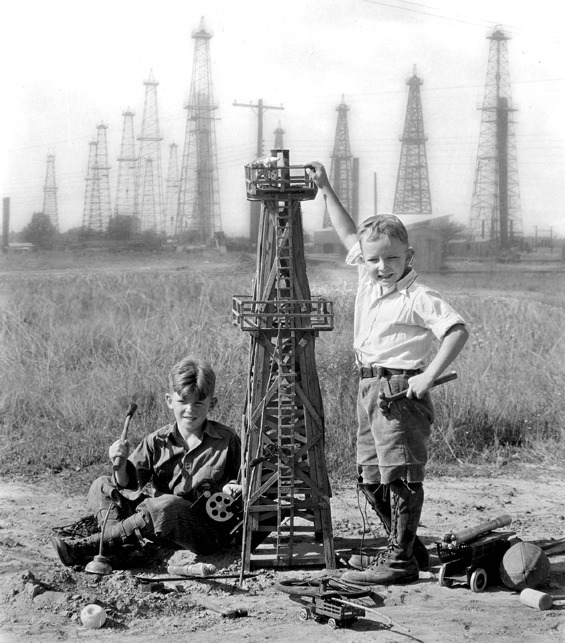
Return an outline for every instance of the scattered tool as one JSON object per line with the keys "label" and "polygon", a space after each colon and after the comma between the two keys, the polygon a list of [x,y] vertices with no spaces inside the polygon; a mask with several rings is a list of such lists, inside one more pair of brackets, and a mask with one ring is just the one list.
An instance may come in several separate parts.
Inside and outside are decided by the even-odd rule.
{"label": "scattered tool", "polygon": [[248,616],[248,612],[246,608],[225,609],[214,603],[206,599],[202,598],[198,598],[197,603],[203,607],[219,614],[224,618],[237,618],[244,617]]}
{"label": "scattered tool", "polygon": [[504,514],[493,519],[479,524],[473,527],[468,527],[456,532],[452,532],[444,536],[443,542],[446,543],[448,548],[465,543],[481,535],[489,532],[495,529],[510,525],[512,521],[512,517],[506,514]]}
{"label": "scattered tool", "polygon": [[529,588],[525,588],[520,594],[520,600],[523,604],[537,609],[542,611],[550,609],[553,605],[554,601],[560,601],[565,600],[565,594],[557,595],[553,595]]}
{"label": "scattered tool", "polygon": [[565,552],[565,538],[561,538],[561,539],[549,541],[541,543],[537,543],[545,553],[547,556],[556,555]]}
{"label": "scattered tool", "polygon": [[[233,574],[220,574],[207,576],[197,575],[166,575],[154,576],[136,575],[133,577],[142,582],[157,582],[180,581],[190,581],[195,580],[202,581],[240,578],[240,573],[235,573]],[[257,573],[253,574],[244,573],[244,578],[252,578],[258,575]]]}
{"label": "scattered tool", "polygon": [[196,564],[174,565],[169,564],[167,567],[167,571],[170,575],[183,576],[194,576],[207,577],[215,575],[218,569],[214,565],[205,563],[194,563]]}
{"label": "scattered tool", "polygon": [[[456,372],[452,372],[441,376],[433,382],[432,387],[434,387],[448,382],[457,379],[458,376]],[[397,400],[406,397],[408,389],[406,389],[390,396],[385,396],[382,398],[384,402],[389,403]]]}

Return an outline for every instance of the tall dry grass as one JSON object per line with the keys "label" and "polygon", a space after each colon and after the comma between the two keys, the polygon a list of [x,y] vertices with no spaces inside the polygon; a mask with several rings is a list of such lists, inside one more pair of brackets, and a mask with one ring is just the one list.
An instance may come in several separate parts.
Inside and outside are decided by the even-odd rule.
{"label": "tall dry grass", "polygon": [[[173,362],[188,353],[200,355],[214,364],[218,373],[219,406],[213,418],[239,428],[246,389],[249,337],[231,324],[231,299],[234,294],[251,293],[251,275],[234,273],[210,274],[186,270],[173,272],[26,276],[13,277],[2,307],[0,321],[0,369],[1,457],[3,473],[23,474],[45,470],[107,468],[107,448],[120,434],[126,408],[133,399],[139,406],[130,430],[132,443],[170,420],[164,397],[168,369]],[[472,338],[454,365],[460,379],[433,391],[437,417],[430,446],[432,464],[487,462],[496,463],[518,457],[521,462],[557,462],[564,456],[565,308],[532,300],[516,280],[505,296],[491,294],[482,287],[467,295],[465,279],[448,278],[433,277],[433,287],[446,286],[447,298],[469,322]],[[351,349],[354,284],[315,272],[311,278],[312,292],[335,300],[335,331],[321,334],[317,341],[317,367],[323,395],[327,436],[326,455],[332,479],[354,479],[356,372]]]}

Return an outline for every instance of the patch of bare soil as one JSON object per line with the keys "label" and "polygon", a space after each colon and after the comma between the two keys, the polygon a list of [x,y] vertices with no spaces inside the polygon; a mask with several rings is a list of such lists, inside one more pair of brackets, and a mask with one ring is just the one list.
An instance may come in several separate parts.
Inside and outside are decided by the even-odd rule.
{"label": "patch of bare soil", "polygon": [[[238,579],[140,582],[136,575],[156,576],[166,574],[167,561],[186,562],[186,553],[153,551],[154,558],[136,558],[133,568],[114,571],[112,575],[99,577],[60,564],[50,544],[51,529],[74,522],[84,515],[84,497],[64,497],[45,484],[29,484],[4,481],[0,484],[0,642],[5,643],[24,641],[133,641],[137,643],[201,641],[314,641],[447,642],[480,641],[546,643],[565,641],[565,607],[557,605],[544,612],[521,604],[518,593],[495,583],[482,592],[474,592],[465,585],[441,586],[438,582],[439,563],[435,545],[445,534],[506,513],[514,519],[510,528],[524,541],[544,542],[565,537],[565,474],[556,471],[522,472],[520,477],[432,478],[426,482],[426,500],[419,534],[433,555],[431,572],[421,572],[419,581],[405,586],[375,586],[377,613],[368,612],[348,627],[335,630],[313,619],[299,620],[300,606],[275,587],[275,581],[323,576],[325,569],[254,570],[240,588]],[[336,549],[344,561],[352,549],[359,550],[364,522],[354,489],[336,487],[331,505]],[[565,554],[550,555],[551,572],[542,589],[553,594],[565,594]],[[81,626],[80,612],[89,602],[103,604],[109,617],[102,629],[90,630]],[[214,563],[222,574],[239,574],[239,552],[235,549],[203,561]],[[367,547],[381,546],[385,543],[381,528],[369,512]],[[206,600],[226,609],[246,609],[247,617],[225,618],[204,606]],[[340,567],[331,573],[338,578],[346,568]]]}

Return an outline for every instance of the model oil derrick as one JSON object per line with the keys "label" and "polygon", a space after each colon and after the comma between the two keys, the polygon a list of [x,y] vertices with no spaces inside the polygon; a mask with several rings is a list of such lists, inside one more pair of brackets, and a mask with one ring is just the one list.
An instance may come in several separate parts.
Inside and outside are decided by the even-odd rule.
{"label": "model oil derrick", "polygon": [[288,150],[272,150],[271,156],[246,166],[247,199],[261,201],[261,216],[259,224],[257,266],[253,297],[235,296],[233,300],[233,322],[251,335],[250,368],[243,431],[244,517],[242,556],[243,569],[249,570],[254,561],[261,566],[284,567],[307,564],[335,566],[329,498],[331,494],[324,457],[324,415],[315,359],[315,338],[320,330],[333,330],[333,302],[311,296],[306,271],[300,201],[314,199],[317,189],[303,166],[290,166]]}

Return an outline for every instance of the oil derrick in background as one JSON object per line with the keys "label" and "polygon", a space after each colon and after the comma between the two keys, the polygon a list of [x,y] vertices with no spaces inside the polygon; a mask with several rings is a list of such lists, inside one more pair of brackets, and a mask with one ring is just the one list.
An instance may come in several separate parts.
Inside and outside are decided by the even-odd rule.
{"label": "oil derrick in background", "polygon": [[[352,217],[354,221],[358,221],[358,159],[354,159],[351,153],[347,113],[350,108],[345,104],[343,94],[342,101],[337,107],[338,114],[333,151],[331,155],[330,179],[336,194],[345,208]],[[323,229],[331,228],[331,222],[327,211],[323,220]]]}
{"label": "oil derrick in background", "polygon": [[166,198],[165,209],[165,235],[169,238],[175,235],[175,231],[177,218],[179,190],[180,184],[178,170],[178,145],[174,142],[170,144],[168,171],[166,181],[165,200]]}
{"label": "oil derrick in background", "polygon": [[107,230],[111,214],[111,206],[109,172],[110,168],[108,160],[106,125],[102,122],[97,128],[97,141],[89,145],[89,160],[86,181],[85,204],[83,215],[83,231],[98,232],[103,232]]}
{"label": "oil derrick in background", "polygon": [[315,359],[315,338],[319,332],[333,329],[333,302],[311,296],[307,277],[300,201],[315,199],[316,189],[303,166],[290,166],[288,150],[271,150],[274,161],[261,159],[245,167],[247,198],[260,202],[261,208],[256,275],[252,299],[236,296],[233,300],[233,323],[251,335],[250,367],[243,432],[243,451],[244,517],[242,555],[242,569],[248,569],[254,561],[260,566],[285,567],[308,564],[335,568],[330,506],[329,498],[331,494],[324,456],[324,415]]}
{"label": "oil derrick in background", "polygon": [[96,157],[94,169],[95,175],[97,179],[95,183],[97,187],[94,196],[98,198],[99,203],[98,208],[100,215],[101,230],[106,232],[110,219],[112,210],[111,206],[110,183],[109,173],[110,167],[108,158],[107,139],[107,132],[108,126],[102,123],[97,126],[97,132]]}
{"label": "oil derrick in background", "polygon": [[134,113],[128,109],[123,114],[124,119],[121,146],[118,158],[118,171],[116,197],[114,213],[115,217],[131,217],[131,224],[134,224],[136,217],[135,205],[136,197],[136,185],[137,157],[135,151],[135,144],[133,120]]}
{"label": "oil derrick in background", "polygon": [[194,47],[192,76],[188,103],[184,106],[187,110],[187,123],[181,170],[176,228],[176,236],[184,241],[204,244],[210,242],[221,229],[221,220],[214,111],[218,108],[214,103],[211,69],[210,48],[211,32],[207,31],[202,16],[198,30],[193,31]]}
{"label": "oil derrick in background", "polygon": [[148,80],[144,81],[145,89],[145,96],[141,132],[138,138],[139,144],[139,152],[137,174],[137,185],[135,210],[137,215],[137,223],[136,228],[139,233],[150,230],[160,234],[164,226],[163,196],[161,162],[161,140],[159,122],[157,95],[157,87],[159,83],[155,81],[151,70]]}
{"label": "oil derrick in background", "polygon": [[512,106],[508,58],[506,42],[510,38],[497,26],[491,35],[486,37],[490,40],[488,64],[478,149],[472,198],[470,222],[470,232],[471,240],[478,243],[485,242],[502,254],[507,254],[522,234],[522,227],[514,126],[511,114],[515,110]]}
{"label": "oil derrick in background", "polygon": [[43,214],[49,217],[51,223],[58,232],[59,228],[57,194],[57,190],[55,170],[55,157],[52,153],[47,156],[47,166],[45,183],[44,187]]}
{"label": "oil derrick in background", "polygon": [[100,202],[98,194],[98,178],[95,173],[97,142],[92,140],[89,144],[89,153],[87,171],[85,179],[85,197],[84,202],[82,231],[84,235],[91,231],[103,231],[101,217],[100,206]]}
{"label": "oil derrick in background", "polygon": [[285,132],[282,128],[279,120],[278,127],[274,130],[275,136],[275,140],[274,149],[284,149],[284,136]]}
{"label": "oil derrick in background", "polygon": [[409,87],[409,94],[403,135],[400,139],[402,143],[401,152],[393,209],[394,214],[431,214],[432,210],[427,161],[423,118],[420,91],[423,82],[418,76],[414,65],[413,74],[406,82]]}

